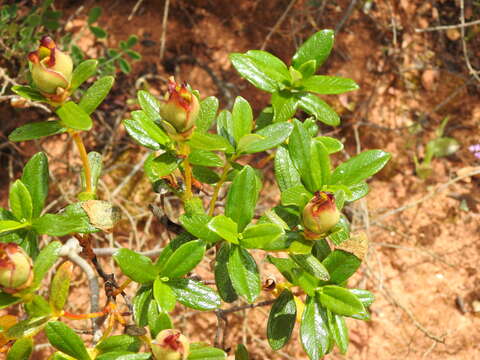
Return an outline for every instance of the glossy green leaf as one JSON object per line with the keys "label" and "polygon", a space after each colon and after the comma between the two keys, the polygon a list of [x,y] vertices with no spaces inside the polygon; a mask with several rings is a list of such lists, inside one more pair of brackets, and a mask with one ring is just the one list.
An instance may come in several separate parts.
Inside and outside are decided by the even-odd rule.
{"label": "glossy green leaf", "polygon": [[107,37],[107,33],[103,28],[96,26],[91,26],[93,25],[89,26],[90,31],[94,34],[94,36],[100,39],[106,38]]}
{"label": "glossy green leaf", "polygon": [[278,82],[288,84],[291,80],[289,71],[286,65],[282,60],[270,53],[265,51],[259,50],[249,50],[244,54],[251,59],[257,68],[271,78]]}
{"label": "glossy green leaf", "polygon": [[323,261],[332,251],[328,242],[325,238],[317,241],[316,240],[312,248],[312,255],[316,257],[318,260]]}
{"label": "glossy green leaf", "polygon": [[52,308],[47,300],[43,297],[39,295],[33,295],[33,296],[30,302],[26,303],[25,304],[25,309],[29,316],[30,317],[41,317],[48,316],[52,314]]}
{"label": "glossy green leaf", "polygon": [[323,144],[329,155],[330,154],[331,154],[342,151],[344,147],[342,142],[334,138],[326,136],[321,136],[314,138],[314,140]]}
{"label": "glossy green leaf", "polygon": [[213,96],[211,96],[204,99],[200,102],[200,109],[199,114],[195,122],[196,126],[196,131],[201,132],[205,132],[209,130],[215,120],[219,105],[219,102],[217,98]]}
{"label": "glossy green leaf", "polygon": [[3,309],[7,307],[22,301],[22,299],[3,292],[0,292],[0,309]]}
{"label": "glossy green leaf", "polygon": [[288,151],[286,147],[282,146],[277,149],[274,162],[275,175],[279,189],[283,192],[289,188],[293,187],[297,185],[301,185],[300,175],[295,167]]}
{"label": "glossy green leaf", "polygon": [[209,229],[222,238],[234,244],[238,244],[238,225],[230,218],[222,214],[223,215],[218,215],[211,219],[207,225]]}
{"label": "glossy green leaf", "polygon": [[45,328],[45,332],[50,343],[56,348],[64,353],[73,357],[79,360],[90,360],[91,358],[88,354],[82,339],[70,328],[65,324],[61,322],[57,321],[50,321]]}
{"label": "glossy green leaf", "polygon": [[316,75],[302,80],[300,84],[304,90],[309,91],[316,93],[323,94],[339,94],[356,90],[360,87],[352,79],[340,77],[330,76]]}
{"label": "glossy green leaf", "polygon": [[106,76],[99,79],[91,86],[90,86],[82,97],[78,105],[88,114],[90,114],[101,104],[104,99],[108,94],[113,85],[115,80],[113,76]]}
{"label": "glossy green leaf", "polygon": [[190,308],[203,311],[214,310],[220,307],[221,299],[217,293],[209,287],[191,279],[175,279],[167,282],[167,284],[171,286],[175,293],[179,302]]}
{"label": "glossy green leaf", "polygon": [[123,273],[131,279],[136,282],[143,283],[149,283],[154,281],[157,275],[158,271],[149,258],[143,255],[137,253],[129,249],[123,248],[115,252],[113,256],[114,260],[121,269]]}
{"label": "glossy green leaf", "polygon": [[151,354],[149,353],[136,353],[125,351],[112,351],[114,352],[110,352],[102,354],[97,357],[96,356],[96,360],[147,360],[151,359]]}
{"label": "glossy green leaf", "polygon": [[50,269],[55,263],[59,257],[58,252],[62,245],[59,241],[52,241],[42,249],[36,259],[33,266],[34,278],[32,286],[38,286],[45,277],[47,273]]}
{"label": "glossy green leaf", "polygon": [[203,150],[199,149],[194,149],[188,156],[189,160],[192,165],[196,165],[212,167],[220,167],[224,165],[224,161],[216,154],[210,151]]}
{"label": "glossy green leaf", "polygon": [[304,270],[315,277],[323,281],[328,281],[330,278],[328,271],[325,267],[317,258],[310,254],[289,254],[290,258],[293,260]]}
{"label": "glossy green leaf", "polygon": [[299,101],[298,103],[299,107],[307,113],[313,116],[318,120],[330,126],[338,126],[340,123],[340,118],[338,114],[324,101],[314,94],[302,92],[298,93],[297,97]]}
{"label": "glossy green leaf", "polygon": [[232,114],[229,110],[222,110],[219,114],[217,118],[216,126],[217,130],[217,134],[226,139],[227,139],[230,144],[235,148],[237,143],[234,136],[234,124]]}
{"label": "glossy green leaf", "polygon": [[187,358],[189,360],[224,360],[227,358],[227,354],[223,350],[201,344],[197,344],[193,343],[195,344],[191,344],[190,352]]}
{"label": "glossy green leaf", "polygon": [[345,320],[343,316],[335,314],[330,311],[327,311],[328,322],[330,331],[331,334],[341,353],[344,354],[346,353],[348,349],[349,339],[348,328],[347,328]]}
{"label": "glossy green leaf", "polygon": [[246,347],[242,344],[238,344],[235,353],[235,360],[249,360],[249,355]]}
{"label": "glossy green leaf", "polygon": [[30,356],[33,351],[33,339],[29,337],[25,337],[17,340],[10,349],[7,355],[6,360],[26,360],[30,359]]}
{"label": "glossy green leaf", "polygon": [[159,144],[164,145],[170,142],[170,139],[166,133],[151,119],[146,111],[133,111],[131,114],[134,121],[138,123],[139,125],[145,132],[149,137]]}
{"label": "glossy green leaf", "polygon": [[255,141],[251,141],[244,146],[238,145],[238,153],[244,153],[246,154],[259,152],[267,150],[277,146],[283,143],[289,136],[293,128],[293,125],[289,123],[284,122],[282,123],[276,123],[265,127],[258,131],[255,135],[260,136]]}
{"label": "glossy green leaf", "polygon": [[92,120],[87,112],[82,108],[78,105],[72,101],[68,101],[58,108],[56,110],[57,115],[59,116],[64,126],[77,130],[90,130],[92,126]]}
{"label": "glossy green leaf", "polygon": [[141,342],[138,337],[127,335],[116,335],[110,336],[105,339],[96,345],[95,349],[99,351],[100,354],[115,351],[123,351],[138,352],[141,346]]}
{"label": "glossy green leaf", "polygon": [[23,223],[11,220],[0,220],[0,234],[3,233],[20,229],[27,227],[31,226],[30,225],[29,223]]}
{"label": "glossy green leaf", "polygon": [[301,65],[297,70],[302,74],[302,78],[305,79],[315,74],[317,65],[315,60],[309,60]]}
{"label": "glossy green leaf", "polygon": [[328,255],[322,263],[327,269],[330,275],[330,281],[336,284],[340,284],[352,276],[360,266],[361,262],[359,258],[352,254],[342,250],[335,250]]}
{"label": "glossy green leaf", "polygon": [[153,295],[155,300],[158,305],[161,312],[171,312],[175,308],[176,302],[176,296],[174,292],[170,286],[163,282],[158,278],[154,280],[153,289]]}
{"label": "glossy green leaf", "polygon": [[95,74],[98,65],[98,61],[94,59],[90,59],[82,62],[73,69],[71,84],[70,88],[72,92],[76,89],[88,79]]}
{"label": "glossy green leaf", "polygon": [[328,184],[330,179],[331,173],[331,167],[330,158],[327,150],[322,143],[312,140],[311,145],[311,166],[312,176],[314,179],[318,191],[321,187],[321,185]]}
{"label": "glossy green leaf", "polygon": [[148,92],[143,90],[139,90],[137,94],[137,99],[141,107],[145,113],[151,121],[155,121],[160,119],[160,113],[159,115],[160,108],[160,104],[158,100],[154,96]]}
{"label": "glossy green leaf", "polygon": [[8,139],[13,142],[27,141],[66,132],[68,130],[59,122],[61,121],[48,121],[29,123],[25,125],[19,127],[10,133]]}
{"label": "glossy green leaf", "polygon": [[122,121],[122,122],[126,129],[128,133],[136,142],[145,147],[154,150],[160,150],[160,144],[155,140],[151,138],[148,134],[143,128],[140,122],[132,119],[126,119]]}
{"label": "glossy green leaf", "polygon": [[235,100],[232,111],[233,132],[232,133],[235,143],[238,144],[239,140],[245,135],[249,134],[252,130],[253,126],[253,115],[251,107],[247,100],[239,96]]}
{"label": "glossy green leaf", "polygon": [[53,310],[59,312],[63,309],[68,298],[70,285],[72,277],[72,262],[65,262],[55,270],[55,274],[50,284],[49,299],[49,303]]}
{"label": "glossy green leaf", "polygon": [[29,100],[34,101],[44,102],[48,102],[48,99],[43,96],[38,90],[33,88],[29,86],[22,86],[16,85],[11,88],[13,92],[22,97]]}
{"label": "glossy green leaf", "polygon": [[[88,159],[90,166],[91,177],[92,191],[95,192],[97,187],[99,178],[100,178],[103,167],[102,156],[100,153],[93,151],[88,153]],[[81,176],[82,176],[82,188],[86,190],[85,179],[85,173],[83,169]]]}
{"label": "glossy green leaf", "polygon": [[253,225],[245,229],[241,235],[240,240],[240,245],[245,248],[258,249],[263,249],[267,250],[271,248],[276,241],[284,234],[283,228],[277,224],[269,223],[259,224]]}
{"label": "glossy green leaf", "polygon": [[157,157],[155,153],[150,154],[144,164],[144,169],[146,174],[151,182],[155,182],[161,178],[170,174],[176,169],[181,161],[181,159],[177,158],[172,152],[166,152]]}
{"label": "glossy green leaf", "polygon": [[364,182],[360,182],[360,183],[348,186],[348,192],[346,192],[345,197],[345,201],[352,202],[356,201],[362,198],[368,194],[369,192],[369,188],[368,184]]}
{"label": "glossy green leaf", "polygon": [[164,266],[175,250],[179,248],[182,244],[186,243],[195,239],[194,237],[187,232],[183,232],[178,235],[165,246],[158,257],[154,265],[158,271]]}
{"label": "glossy green leaf", "polygon": [[97,21],[100,16],[101,16],[102,12],[102,8],[97,6],[95,6],[90,9],[88,13],[88,17],[87,21],[89,25],[90,25]]}
{"label": "glossy green leaf", "polygon": [[147,325],[148,321],[149,311],[149,305],[153,302],[158,314],[158,306],[156,302],[153,298],[153,288],[144,286],[140,288],[132,300],[134,318],[137,325],[142,327]]}
{"label": "glossy green leaf", "polygon": [[328,57],[330,53],[333,46],[334,38],[334,30],[321,30],[310,37],[301,45],[294,55],[292,59],[292,64],[294,68],[298,69],[305,63],[311,60],[315,60],[315,69],[318,69],[325,61]]}
{"label": "glossy green leaf", "polygon": [[33,209],[33,205],[31,196],[27,188],[22,181],[18,179],[11,185],[9,195],[9,202],[10,208],[13,214],[18,220],[25,221],[29,221],[32,219]]}
{"label": "glossy green leaf", "polygon": [[317,303],[312,296],[307,297],[306,306],[303,313],[300,328],[300,338],[304,349],[311,360],[317,360],[322,359],[327,352],[330,344],[330,338],[327,320],[325,312]]}
{"label": "glossy green leaf", "polygon": [[318,292],[318,296],[320,303],[331,311],[337,314],[347,316],[351,316],[356,314],[365,312],[365,309],[363,305],[357,297],[346,289],[342,287],[333,285],[328,285],[321,288],[322,289]]}
{"label": "glossy green leaf", "polygon": [[32,213],[33,217],[38,217],[43,209],[48,192],[49,173],[48,172],[48,160],[44,152],[40,152],[36,154],[28,161],[23,170],[22,178],[21,179],[31,196],[33,208]]}
{"label": "glossy green leaf", "polygon": [[238,297],[237,293],[233,287],[231,278],[229,274],[227,267],[231,244],[227,243],[223,243],[220,249],[217,254],[216,259],[214,271],[215,277],[215,281],[218,292],[222,299],[226,302],[230,303],[235,301]]}
{"label": "glossy green leaf", "polygon": [[154,339],[161,330],[173,328],[172,322],[168,314],[159,310],[159,306],[155,300],[154,300],[149,303],[148,308],[148,312],[147,316],[149,329],[152,337]]}
{"label": "glossy green leaf", "polygon": [[183,215],[180,217],[180,221],[184,228],[191,234],[197,238],[201,239],[210,243],[215,243],[221,240],[221,237],[211,230],[207,226],[212,217],[205,214],[196,214],[192,215]]}
{"label": "glossy green leaf", "polygon": [[233,53],[228,56],[233,65],[243,78],[244,78],[256,87],[265,91],[272,93],[276,91],[279,87],[279,83],[274,79],[264,72],[261,65],[256,61],[247,55],[238,53]]}
{"label": "glossy green leaf", "polygon": [[171,278],[181,277],[194,269],[203,258],[206,248],[205,242],[202,240],[194,240],[181,245],[178,249],[176,249],[162,268],[160,272],[160,276]]}
{"label": "glossy green leaf", "polygon": [[273,350],[278,350],[284,346],[290,339],[295,324],[297,311],[293,295],[288,289],[284,289],[272,306],[269,316],[267,326],[267,336],[269,344]]}
{"label": "glossy green leaf", "polygon": [[221,136],[215,134],[194,132],[192,137],[189,141],[189,145],[194,148],[197,149],[212,151],[216,150],[225,152],[229,153],[233,153],[234,149],[227,139]]}
{"label": "glossy green leaf", "polygon": [[287,189],[281,193],[281,200],[282,204],[286,206],[291,205],[295,205],[299,207],[299,209],[303,209],[303,207],[313,198],[313,194],[307,190],[306,190],[304,186],[300,184]]}
{"label": "glossy green leaf", "polygon": [[251,220],[253,217],[255,208],[260,190],[257,185],[257,180],[255,172],[253,168],[247,165],[235,176],[227,195],[225,210],[225,214],[238,224],[238,231],[242,231]]}
{"label": "glossy green leaf", "polygon": [[213,184],[217,183],[220,179],[220,175],[216,172],[209,168],[204,166],[194,166],[193,165],[192,170],[193,177],[202,183],[209,184]]}
{"label": "glossy green leaf", "polygon": [[374,294],[367,290],[361,289],[347,289],[356,296],[362,303],[365,307],[371,306],[370,305],[375,301],[375,297]]}
{"label": "glossy green leaf", "polygon": [[123,58],[118,58],[116,61],[120,69],[124,74],[128,74],[131,72],[132,68],[129,62]]}
{"label": "glossy green leaf", "polygon": [[279,92],[276,92],[272,94],[271,102],[274,110],[274,122],[282,122],[286,121],[290,119],[295,115],[297,108],[298,103],[298,99],[289,91],[283,91]]}
{"label": "glossy green leaf", "polygon": [[336,184],[353,185],[362,182],[382,169],[391,158],[390,154],[381,150],[367,150],[341,164],[336,168],[331,177],[331,183]]}
{"label": "glossy green leaf", "polygon": [[261,291],[261,284],[259,272],[257,265],[255,261],[248,251],[238,246],[234,245],[230,248],[229,258],[227,264],[228,273],[236,293],[245,298],[249,303],[253,303]]}

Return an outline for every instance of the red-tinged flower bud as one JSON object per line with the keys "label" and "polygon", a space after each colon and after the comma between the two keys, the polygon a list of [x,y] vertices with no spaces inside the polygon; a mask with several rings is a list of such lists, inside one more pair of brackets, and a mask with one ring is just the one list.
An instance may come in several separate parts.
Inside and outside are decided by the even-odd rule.
{"label": "red-tinged flower bud", "polygon": [[184,360],[188,358],[190,348],[188,339],[177,330],[173,329],[167,329],[160,332],[157,336],[155,340],[152,344],[151,348],[154,355],[155,359],[160,360]]}
{"label": "red-tinged flower bud", "polygon": [[31,258],[25,253],[21,247],[14,243],[0,243],[0,285],[3,291],[9,293],[14,293],[27,287],[33,282],[33,266]]}
{"label": "red-tinged flower bud", "polygon": [[311,239],[317,239],[326,233],[337,224],[340,218],[340,213],[336,206],[333,194],[326,192],[316,192],[313,198],[305,207],[302,214],[302,225],[304,226],[306,238]]}
{"label": "red-tinged flower bud", "polygon": [[63,94],[70,85],[72,76],[73,64],[70,56],[60,51],[53,40],[49,36],[44,36],[40,41],[40,45],[38,49],[28,55],[28,58],[31,63],[31,73],[33,81],[35,84],[43,93],[59,95]]}
{"label": "red-tinged flower bud", "polygon": [[179,135],[185,139],[189,137],[193,131],[196,119],[199,113],[200,105],[197,97],[188,90],[186,84],[177,84],[172,76],[168,82],[168,92],[165,97],[165,99],[160,108],[160,114],[164,121],[163,125],[165,129],[169,134],[174,136]]}

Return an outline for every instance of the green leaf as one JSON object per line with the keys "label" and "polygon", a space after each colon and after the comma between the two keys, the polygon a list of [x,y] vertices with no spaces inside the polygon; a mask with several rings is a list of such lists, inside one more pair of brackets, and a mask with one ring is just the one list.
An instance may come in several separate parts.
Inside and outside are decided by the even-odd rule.
{"label": "green leaf", "polygon": [[0,234],[3,233],[20,229],[27,227],[31,226],[30,225],[29,223],[23,223],[11,220],[0,220]]}
{"label": "green leaf", "polygon": [[139,121],[137,121],[130,119],[126,119],[122,121],[122,122],[126,129],[128,133],[136,142],[145,147],[154,150],[159,150],[160,146],[158,142],[151,138],[143,128]]}
{"label": "green leaf", "polygon": [[50,269],[55,263],[59,257],[58,252],[62,245],[59,241],[52,241],[42,249],[36,259],[33,266],[34,278],[32,286],[38,286],[45,277],[47,273]]}
{"label": "green leaf", "polygon": [[175,308],[176,302],[176,297],[174,292],[170,286],[163,282],[158,278],[154,280],[153,289],[153,295],[158,305],[161,312],[171,312]]}
{"label": "green leaf", "polygon": [[286,121],[290,119],[295,115],[297,108],[298,103],[298,99],[289,91],[283,91],[279,92],[272,93],[271,101],[274,111],[274,122],[282,122]]}
{"label": "green leaf", "polygon": [[101,27],[95,26],[90,25],[89,27],[90,31],[94,34],[94,36],[100,39],[108,37],[107,36],[107,32],[103,29]]}
{"label": "green leaf", "polygon": [[286,147],[282,146],[277,149],[274,162],[275,175],[279,189],[283,192],[289,188],[299,185],[301,185],[300,175],[295,167],[288,151]]}
{"label": "green leaf", "polygon": [[128,74],[131,72],[132,68],[129,62],[123,58],[119,58],[116,60],[120,69],[123,73]]}
{"label": "green leaf", "polygon": [[296,262],[300,267],[315,277],[323,281],[328,281],[330,278],[329,272],[321,262],[317,258],[310,254],[289,254],[290,258]]}
{"label": "green leaf", "polygon": [[191,279],[175,279],[167,282],[167,284],[171,286],[175,293],[179,302],[190,308],[203,311],[214,310],[220,307],[221,299],[217,293],[209,287]]}
{"label": "green leaf", "polygon": [[7,307],[22,301],[22,299],[3,292],[0,292],[0,309],[3,309]]}
{"label": "green leaf", "polygon": [[115,351],[111,352],[105,353],[96,357],[96,360],[147,360],[151,359],[151,354],[149,353],[136,353],[125,351]]}
{"label": "green leaf", "polygon": [[230,218],[222,214],[215,217],[211,219],[207,225],[209,229],[222,238],[234,244],[238,244],[238,225]]}
{"label": "green leaf", "polygon": [[44,316],[42,317],[28,318],[24,320],[20,321],[6,331],[6,337],[11,338],[31,337],[37,334],[45,325],[51,318],[48,316]]}
{"label": "green leaf", "polygon": [[97,21],[100,16],[101,16],[102,12],[102,8],[97,6],[95,7],[93,7],[89,10],[87,22],[88,22],[88,25],[90,25]]}
{"label": "green leaf", "polygon": [[235,353],[235,360],[249,360],[249,355],[246,347],[242,344],[238,344]]}
{"label": "green leaf", "polygon": [[91,129],[92,125],[92,120],[87,112],[78,105],[72,101],[68,101],[58,108],[57,108],[56,112],[59,117],[64,125],[70,128],[77,130],[83,130],[87,131]]}
{"label": "green leaf", "polygon": [[375,297],[374,294],[367,290],[361,289],[348,289],[351,293],[355,295],[362,303],[364,307],[368,307],[369,306],[375,301]]}
{"label": "green leaf", "polygon": [[[95,193],[101,173],[103,168],[102,155],[97,152],[93,151],[88,153],[88,160],[90,165],[92,190]],[[85,172],[83,169],[82,174],[82,188],[86,190],[85,179]]]}
{"label": "green leaf", "polygon": [[58,121],[45,121],[41,122],[30,123],[19,127],[10,133],[8,139],[13,142],[27,141],[66,132],[68,130]]}
{"label": "green leaf", "polygon": [[44,152],[39,152],[30,159],[24,167],[21,179],[31,196],[33,208],[32,215],[34,218],[39,216],[45,204],[45,201],[48,194],[48,179],[49,175],[48,170],[48,159]]}
{"label": "green leaf", "polygon": [[238,53],[233,53],[228,56],[233,65],[243,78],[244,78],[256,87],[268,92],[272,93],[279,89],[279,85],[278,81],[274,79],[267,74],[262,67],[261,63],[252,58],[247,55],[242,54]]}
{"label": "green leaf", "polygon": [[331,183],[336,184],[353,185],[362,182],[382,169],[391,158],[390,154],[381,150],[367,150],[341,164],[336,168],[331,177]]}
{"label": "green leaf", "polygon": [[340,119],[337,113],[324,101],[317,96],[310,93],[301,92],[297,95],[299,102],[299,107],[310,115],[314,116],[317,120],[322,122],[330,126],[338,126],[340,123]]}
{"label": "green leaf", "polygon": [[165,176],[169,175],[171,173],[176,169],[177,169],[181,159],[177,158],[174,153],[170,152],[166,152],[157,157],[155,153],[151,153],[148,157],[144,164],[144,169],[146,174],[152,183]]}
{"label": "green leaf", "polygon": [[329,347],[330,341],[327,320],[325,312],[317,303],[313,297],[308,296],[302,318],[300,328],[300,336],[303,347],[311,360],[317,360],[322,359],[327,352]]}
{"label": "green leaf", "polygon": [[187,359],[190,360],[224,360],[227,358],[227,354],[223,350],[216,348],[199,344],[198,345],[194,343],[191,346],[190,352]]}
{"label": "green leaf", "polygon": [[140,53],[136,51],[128,49],[128,50],[125,51],[128,56],[133,60],[140,60],[142,57]]}
{"label": "green leaf", "polygon": [[250,142],[244,146],[238,145],[238,153],[243,153],[247,154],[259,152],[267,150],[277,146],[283,143],[289,136],[293,129],[293,125],[289,123],[284,122],[282,123],[276,123],[265,127],[258,131],[255,135],[260,136],[260,138]]}
{"label": "green leaf", "polygon": [[234,149],[227,139],[219,135],[207,133],[200,133],[195,131],[192,137],[188,142],[190,146],[196,149],[215,151],[213,150],[223,151],[227,153],[233,153]]}
{"label": "green leaf", "polygon": [[205,214],[195,214],[191,215],[183,215],[180,217],[180,221],[184,228],[192,235],[209,243],[215,243],[221,240],[221,237],[214,232],[209,229],[207,225],[212,218],[212,217]]}
{"label": "green leaf", "polygon": [[39,91],[29,86],[22,86],[16,85],[11,88],[13,92],[22,97],[29,100],[34,101],[44,102],[48,102],[48,99],[43,96]]}
{"label": "green leaf", "polygon": [[192,170],[193,177],[202,183],[210,184],[214,184],[218,182],[220,180],[220,176],[214,171],[213,170],[203,166],[194,166],[193,165]]}
{"label": "green leaf", "polygon": [[230,144],[234,147],[236,146],[236,141],[234,137],[234,124],[231,112],[227,110],[222,110],[217,117],[217,121],[216,125],[217,129],[217,134],[226,139],[227,139]]}
{"label": "green leaf", "polygon": [[329,244],[326,239],[322,239],[320,240],[315,242],[312,248],[312,255],[314,255],[318,260],[322,261],[332,252]]}
{"label": "green leaf", "polygon": [[301,65],[298,69],[298,70],[301,74],[303,79],[309,78],[311,76],[316,72],[316,61],[314,60],[309,60]]}
{"label": "green leaf", "polygon": [[352,254],[342,250],[335,250],[329,254],[322,263],[327,269],[330,275],[330,281],[336,284],[340,284],[352,276],[360,266],[361,262],[359,258]]}
{"label": "green leaf", "polygon": [[91,86],[88,89],[82,97],[78,105],[89,115],[102,103],[104,99],[110,91],[113,85],[115,80],[113,76],[106,76],[99,79]]}
{"label": "green leaf", "polygon": [[168,314],[164,312],[159,312],[159,306],[155,300],[154,300],[149,303],[148,308],[148,324],[152,338],[156,337],[161,330],[173,328],[172,322]]}
{"label": "green leaf", "polygon": [[273,79],[280,83],[289,84],[291,80],[290,74],[286,65],[282,60],[268,52],[260,50],[248,50],[245,55],[249,57],[254,63],[258,68],[261,71]]}
{"label": "green leaf", "polygon": [[338,152],[342,151],[344,147],[342,142],[334,138],[326,136],[320,136],[313,139],[317,142],[320,142],[324,146],[327,151],[329,155]]}
{"label": "green leaf", "polygon": [[60,312],[64,307],[68,297],[69,293],[70,284],[72,277],[72,262],[64,262],[56,271],[50,285],[49,302],[51,306],[55,311]]}
{"label": "green leaf", "polygon": [[158,272],[166,263],[175,250],[179,248],[183,244],[195,239],[187,232],[183,232],[178,235],[164,247],[156,261],[154,265]]}
{"label": "green leaf", "polygon": [[253,115],[251,107],[247,100],[239,96],[235,100],[232,111],[233,132],[232,133],[235,143],[238,144],[239,140],[245,135],[249,134],[252,130],[253,124]]}
{"label": "green leaf", "polygon": [[257,265],[255,261],[248,251],[238,246],[233,245],[230,250],[227,266],[228,272],[233,286],[235,290],[239,295],[244,297],[249,303],[253,303],[261,291],[261,284],[259,272]]}
{"label": "green leaf", "polygon": [[268,320],[267,327],[267,336],[269,344],[273,350],[279,350],[289,341],[295,324],[297,311],[293,295],[288,289],[285,289],[276,300],[271,309]]}
{"label": "green leaf", "polygon": [[79,360],[91,360],[90,356],[89,356],[82,340],[74,331],[65,324],[61,322],[57,321],[50,321],[47,325],[45,329],[46,334],[50,343],[56,348],[64,353],[73,357]]}
{"label": "green leaf", "polygon": [[181,277],[194,269],[203,258],[207,246],[203,240],[194,240],[181,245],[178,249],[176,249],[162,268],[160,272],[160,276],[171,278]]}
{"label": "green leaf", "polygon": [[257,184],[257,179],[254,169],[247,164],[235,177],[228,192],[225,208],[225,215],[229,217],[238,224],[238,231],[242,231],[250,222],[253,217],[255,208],[257,202],[260,189]]}
{"label": "green leaf", "polygon": [[31,354],[33,350],[33,339],[29,337],[25,337],[17,340],[11,348],[7,355],[6,360],[26,360],[30,359]]}
{"label": "green leaf", "polygon": [[208,131],[212,125],[216,117],[217,112],[219,107],[219,101],[215,96],[211,96],[204,99],[200,102],[200,110],[197,118],[195,122],[196,126],[196,131],[202,133]]}
{"label": "green leaf", "polygon": [[90,59],[82,62],[73,70],[71,84],[70,88],[72,92],[76,89],[88,79],[95,74],[98,65],[98,61],[94,59]]}
{"label": "green leaf", "polygon": [[96,345],[95,349],[99,351],[100,354],[115,351],[123,351],[138,352],[141,346],[141,342],[138,337],[131,336],[127,335],[114,335],[108,337]]}
{"label": "green leaf", "polygon": [[330,76],[316,75],[302,80],[300,84],[304,90],[309,91],[320,94],[339,94],[356,90],[360,87],[351,79],[347,78]]}
{"label": "green leaf", "polygon": [[296,263],[292,260],[288,258],[279,258],[268,256],[267,260],[277,268],[287,280],[295,285],[300,286],[308,295],[313,296],[315,291],[319,284],[319,280],[314,277],[305,271]]}
{"label": "green leaf", "polygon": [[139,125],[145,132],[149,137],[159,144],[164,145],[170,142],[170,139],[166,133],[151,119],[149,114],[145,111],[133,111],[131,114],[134,121],[138,123]]}
{"label": "green leaf", "polygon": [[345,201],[352,202],[356,201],[364,197],[365,196],[369,193],[369,188],[368,184],[364,182],[360,182],[360,183],[352,185],[349,186],[345,196]]}
{"label": "green leaf", "polygon": [[295,205],[299,207],[299,209],[303,209],[313,196],[313,194],[307,190],[306,190],[304,186],[300,184],[301,185],[294,186],[287,189],[281,193],[281,199],[282,205],[288,206],[289,205]]}
{"label": "green leaf", "polygon": [[365,312],[365,309],[363,305],[357,297],[346,289],[342,287],[333,285],[326,285],[318,292],[318,296],[320,303],[331,311],[337,314],[347,316],[351,316],[356,314]]}
{"label": "green leaf", "polygon": [[222,299],[226,302],[230,303],[235,301],[238,297],[238,296],[233,287],[230,275],[229,275],[227,266],[230,250],[230,243],[223,243],[220,249],[217,254],[216,259],[214,271],[215,277],[215,281],[218,292]]}
{"label": "green leaf", "polygon": [[349,340],[348,329],[344,317],[333,313],[331,311],[327,311],[328,322],[330,331],[331,334],[342,354],[346,353],[348,349]]}
{"label": "green leaf", "polygon": [[158,100],[154,96],[148,92],[143,90],[139,90],[137,94],[137,98],[140,105],[143,110],[150,120],[155,121],[160,119],[160,113],[159,115],[160,108],[160,104]]}
{"label": "green leaf", "polygon": [[330,53],[333,46],[334,38],[334,30],[323,30],[316,33],[305,41],[295,53],[292,59],[292,64],[294,68],[298,69],[305,63],[311,60],[315,60],[316,64],[315,69],[318,69],[325,61],[328,57]]}
{"label": "green leaf", "polygon": [[265,223],[261,224],[257,224],[249,227],[245,229],[240,238],[240,245],[245,248],[256,249],[262,249],[266,250],[271,248],[274,244],[284,233],[283,228],[277,224],[269,223]]}
{"label": "green leaf", "polygon": [[153,289],[150,287],[142,286],[138,291],[134,297],[132,301],[134,318],[137,325],[142,327],[147,325],[149,314],[149,305],[153,302],[158,313],[158,307],[156,302],[153,298]]}
{"label": "green leaf", "polygon": [[128,38],[126,43],[128,48],[130,48],[137,44],[138,40],[138,37],[135,35],[130,35],[129,38]]}
{"label": "green leaf", "polygon": [[10,188],[9,197],[9,202],[10,208],[14,216],[18,219],[22,221],[29,221],[32,219],[33,209],[32,199],[30,194],[27,188],[22,181],[19,179],[14,182]]}
{"label": "green leaf", "polygon": [[41,317],[50,316],[52,313],[52,309],[49,303],[44,297],[37,295],[33,295],[33,297],[30,302],[26,303],[25,304],[25,309],[29,316],[30,317]]}
{"label": "green leaf", "polygon": [[120,267],[123,273],[134,281],[141,283],[149,283],[154,281],[158,273],[157,269],[149,258],[143,255],[137,253],[129,249],[123,248],[115,252],[113,256],[114,260]]}
{"label": "green leaf", "polygon": [[194,149],[189,155],[189,160],[192,165],[196,165],[212,167],[220,167],[224,165],[223,160],[219,156],[212,152],[198,149]]}

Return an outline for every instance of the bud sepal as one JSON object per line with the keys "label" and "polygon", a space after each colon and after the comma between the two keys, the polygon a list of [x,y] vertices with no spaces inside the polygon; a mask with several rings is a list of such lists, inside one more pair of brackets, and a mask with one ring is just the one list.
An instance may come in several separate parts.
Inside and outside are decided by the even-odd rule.
{"label": "bud sepal", "polygon": [[23,250],[20,246],[15,243],[0,243],[0,285],[3,291],[11,294],[16,293],[30,286],[33,281],[33,264],[31,259]]}

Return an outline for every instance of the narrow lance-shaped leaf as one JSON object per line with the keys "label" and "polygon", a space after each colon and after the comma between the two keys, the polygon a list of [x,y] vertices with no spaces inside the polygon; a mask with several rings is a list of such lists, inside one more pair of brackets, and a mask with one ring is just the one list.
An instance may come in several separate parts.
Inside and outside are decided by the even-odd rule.
{"label": "narrow lance-shaped leaf", "polygon": [[328,57],[330,53],[333,46],[334,36],[334,30],[323,30],[316,33],[309,38],[302,44],[293,57],[292,61],[292,65],[297,69],[299,69],[301,65],[311,60],[315,60],[316,69],[322,65]]}
{"label": "narrow lance-shaped leaf", "polygon": [[16,180],[12,185],[10,189],[9,198],[10,208],[13,214],[18,220],[29,221],[32,219],[33,208],[32,199],[30,194],[27,188],[21,180]]}
{"label": "narrow lance-shaped leaf", "polygon": [[314,298],[309,296],[307,299],[301,322],[300,331],[300,336],[303,347],[311,360],[319,360],[325,355],[329,347],[330,342],[327,321],[325,311],[317,303]]}
{"label": "narrow lance-shaped leaf", "polygon": [[267,337],[270,345],[273,350],[278,350],[284,346],[290,339],[295,323],[297,310],[293,295],[288,289],[285,289],[276,300],[271,309],[270,312],[267,325]]}
{"label": "narrow lance-shaped leaf", "polygon": [[230,251],[230,244],[224,243],[221,247],[217,254],[216,259],[214,272],[215,276],[215,281],[217,289],[222,299],[226,302],[230,303],[236,300],[238,296],[234,288],[233,287],[231,278],[229,274],[227,265]]}
{"label": "narrow lance-shaped leaf", "polygon": [[25,141],[42,138],[43,137],[59,134],[67,131],[66,127],[59,121],[55,120],[53,121],[48,121],[29,123],[19,127],[12,131],[8,137],[10,141],[15,142]]}
{"label": "narrow lance-shaped leaf", "polygon": [[27,163],[24,168],[21,180],[25,185],[31,195],[33,208],[33,217],[38,217],[43,209],[48,192],[48,179],[49,175],[48,170],[48,160],[44,152],[39,152],[32,157]]}

